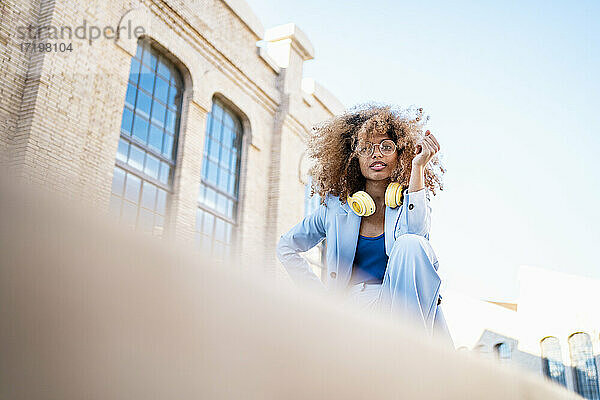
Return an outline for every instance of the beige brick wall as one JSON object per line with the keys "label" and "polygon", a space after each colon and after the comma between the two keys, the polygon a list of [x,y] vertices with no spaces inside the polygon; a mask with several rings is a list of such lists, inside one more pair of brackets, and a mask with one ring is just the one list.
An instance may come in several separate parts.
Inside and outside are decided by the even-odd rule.
{"label": "beige brick wall", "polygon": [[25,119],[35,97],[31,90],[25,91],[26,83],[31,60],[31,54],[22,52],[16,38],[18,32],[16,28],[38,23],[40,11],[39,1],[33,0],[23,0],[10,2],[3,1],[0,5],[0,130],[2,134],[0,138],[0,161],[5,167],[11,163],[9,157],[22,158],[26,142],[22,134],[23,130],[19,130],[18,123],[21,115]]}
{"label": "beige brick wall", "polygon": [[218,97],[239,114],[244,126],[238,220],[239,255],[247,262],[272,273],[281,270],[275,261],[274,248],[279,235],[302,217],[304,188],[298,179],[299,158],[304,148],[304,139],[312,124],[331,115],[331,111],[319,101],[305,102],[300,91],[303,58],[292,45],[289,69],[272,67],[257,51],[256,42],[262,38],[226,2],[219,0],[144,0],[140,2],[116,0],[92,1],[59,0],[50,3],[33,1],[9,0],[2,4],[0,88],[2,94],[0,117],[2,165],[17,169],[24,179],[45,184],[68,196],[90,201],[100,209],[107,209],[131,58],[136,49],[137,39],[123,36],[117,40],[98,39],[91,42],[75,38],[63,40],[73,43],[73,51],[23,54],[18,47],[20,41],[15,34],[16,27],[43,22],[56,26],[78,26],[83,23],[114,27],[131,21],[132,26],[143,26],[147,36],[177,64],[185,80],[185,89],[173,190],[168,211],[171,220],[165,232],[185,241],[193,241],[207,114],[210,110],[213,98]]}

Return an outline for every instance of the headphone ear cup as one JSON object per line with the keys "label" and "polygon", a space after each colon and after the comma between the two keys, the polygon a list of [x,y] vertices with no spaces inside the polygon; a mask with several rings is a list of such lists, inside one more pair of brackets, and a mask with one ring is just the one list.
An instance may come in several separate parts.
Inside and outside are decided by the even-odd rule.
{"label": "headphone ear cup", "polygon": [[404,186],[400,184],[396,192],[396,203],[398,206],[402,205],[403,201],[404,191]]}
{"label": "headphone ear cup", "polygon": [[375,211],[375,204],[373,200],[369,194],[363,191],[358,191],[352,196],[348,197],[349,201],[348,202],[352,210],[359,216],[368,216],[372,215]]}
{"label": "headphone ear cup", "polygon": [[392,182],[387,186],[385,194],[385,202],[387,206],[391,208],[395,208],[401,204],[402,194],[402,186],[397,182]]}
{"label": "headphone ear cup", "polygon": [[361,216],[364,212],[364,207],[362,207],[361,203],[356,196],[356,195],[352,196],[348,196],[348,203],[353,212],[359,216]]}

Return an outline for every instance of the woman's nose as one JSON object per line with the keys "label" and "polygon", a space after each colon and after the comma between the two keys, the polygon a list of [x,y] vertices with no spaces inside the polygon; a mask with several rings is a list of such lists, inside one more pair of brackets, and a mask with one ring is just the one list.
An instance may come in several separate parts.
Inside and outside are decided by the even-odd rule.
{"label": "woman's nose", "polygon": [[374,145],[373,152],[373,157],[375,157],[378,151],[379,155],[378,158],[384,157],[383,156],[382,152],[381,154],[380,146],[378,145]]}

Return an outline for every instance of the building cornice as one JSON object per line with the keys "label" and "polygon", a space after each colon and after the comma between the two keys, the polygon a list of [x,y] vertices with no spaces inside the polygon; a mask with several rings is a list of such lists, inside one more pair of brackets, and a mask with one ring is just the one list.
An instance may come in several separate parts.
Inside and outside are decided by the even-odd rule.
{"label": "building cornice", "polygon": [[144,5],[151,11],[153,15],[161,20],[169,26],[175,33],[184,38],[206,59],[217,69],[218,69],[253,98],[267,110],[273,114],[278,106],[278,100],[270,95],[238,67],[222,52],[218,49],[205,37],[182,15],[162,0],[142,0]]}

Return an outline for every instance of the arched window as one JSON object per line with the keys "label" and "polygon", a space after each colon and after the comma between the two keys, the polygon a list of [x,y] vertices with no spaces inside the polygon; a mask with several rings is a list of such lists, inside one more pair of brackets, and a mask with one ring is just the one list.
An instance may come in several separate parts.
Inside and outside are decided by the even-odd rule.
{"label": "arched window", "polygon": [[[311,264],[320,270],[321,279],[324,281],[327,273],[326,266],[326,240],[323,240],[314,248],[309,251],[307,259]],[[308,181],[305,185],[304,206],[304,215],[306,216],[310,214],[319,207],[321,198],[317,193],[311,196],[311,188],[312,180],[310,176],[306,177]]]}
{"label": "arched window", "polygon": [[229,254],[234,241],[233,235],[239,198],[238,194],[239,186],[241,147],[243,130],[241,121],[236,114],[218,99],[214,99],[211,112],[207,115],[207,122],[201,178],[196,219],[196,238],[199,245],[215,258]]}
{"label": "arched window", "polygon": [[136,54],[132,59],[122,119],[119,143],[114,170],[110,206],[111,211],[119,217],[121,221],[142,231],[161,235],[165,224],[168,196],[172,191],[172,178],[175,165],[175,152],[181,115],[183,83],[181,75],[174,65],[146,40],[140,39]]}
{"label": "arched window", "polygon": [[562,359],[561,347],[558,338],[549,335],[540,341],[542,360],[542,366],[544,375],[548,378],[566,387],[565,368]]}
{"label": "arched window", "polygon": [[598,375],[596,363],[593,354],[592,344],[589,335],[583,332],[578,332],[571,335],[568,340],[572,366],[574,370],[574,374],[576,391],[583,397],[587,399],[600,399],[598,383]]}
{"label": "arched window", "polygon": [[494,351],[498,360],[502,362],[505,362],[511,359],[511,351],[510,346],[508,343],[502,342],[501,343],[497,343],[494,347]]}

